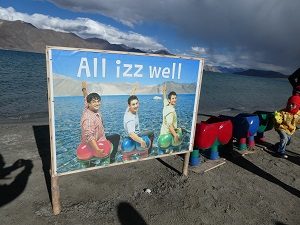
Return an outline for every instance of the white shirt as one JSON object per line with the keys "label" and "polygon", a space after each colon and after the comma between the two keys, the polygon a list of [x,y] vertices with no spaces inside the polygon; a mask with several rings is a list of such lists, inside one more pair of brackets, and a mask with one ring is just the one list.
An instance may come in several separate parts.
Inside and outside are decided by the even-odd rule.
{"label": "white shirt", "polygon": [[128,106],[125,112],[124,117],[123,123],[124,127],[124,128],[128,136],[130,133],[134,133],[138,134],[140,131],[139,118],[138,113],[135,114],[130,111]]}

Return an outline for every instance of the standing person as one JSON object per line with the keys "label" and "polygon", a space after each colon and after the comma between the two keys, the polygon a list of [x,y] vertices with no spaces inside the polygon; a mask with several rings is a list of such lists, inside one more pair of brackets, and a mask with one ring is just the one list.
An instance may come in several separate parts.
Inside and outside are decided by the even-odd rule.
{"label": "standing person", "polygon": [[[87,91],[87,86],[86,82],[82,82],[82,89],[84,100],[84,110],[81,119],[81,129],[82,127],[81,144],[83,145],[87,145],[90,150],[94,153],[86,158],[90,158],[93,156],[100,158],[106,157],[111,154],[110,150],[105,152],[104,149],[105,149],[104,145],[113,144],[113,148],[112,153],[117,151],[120,138],[118,134],[111,135],[106,137],[103,124],[102,116],[99,111],[101,103],[101,99],[100,95],[96,93],[92,93],[88,94]],[[104,143],[103,147],[96,142],[100,142]],[[111,158],[114,159],[113,155]],[[80,153],[77,151],[78,155]]]}
{"label": "standing person", "polygon": [[288,79],[293,88],[293,95],[300,95],[300,68],[298,68],[295,72],[288,77]]}
{"label": "standing person", "polygon": [[288,100],[286,108],[282,110],[278,111],[275,112],[275,123],[274,127],[277,132],[278,132],[280,139],[280,140],[277,151],[280,157],[285,158],[289,158],[286,154],[286,146],[290,143],[291,139],[291,137],[294,133],[296,130],[298,125],[300,125],[300,96],[291,96]]}
{"label": "standing person", "polygon": [[163,121],[160,132],[160,135],[171,134],[174,140],[174,143],[179,143],[180,141],[178,130],[180,130],[181,129],[177,127],[177,115],[175,110],[175,106],[177,101],[177,96],[176,92],[172,91],[168,94],[168,97],[166,94],[166,83],[162,88],[163,96],[164,100],[163,115]]}

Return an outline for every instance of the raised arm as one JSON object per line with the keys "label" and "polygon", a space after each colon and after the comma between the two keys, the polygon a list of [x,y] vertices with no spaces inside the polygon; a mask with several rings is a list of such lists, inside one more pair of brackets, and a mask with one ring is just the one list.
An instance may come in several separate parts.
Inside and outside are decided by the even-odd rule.
{"label": "raised arm", "polygon": [[166,84],[163,84],[162,88],[163,100],[164,106],[168,105],[169,102],[168,101],[166,92],[167,90]]}
{"label": "raised arm", "polygon": [[87,94],[87,85],[86,81],[83,81],[82,83],[82,87],[83,97],[86,98]]}

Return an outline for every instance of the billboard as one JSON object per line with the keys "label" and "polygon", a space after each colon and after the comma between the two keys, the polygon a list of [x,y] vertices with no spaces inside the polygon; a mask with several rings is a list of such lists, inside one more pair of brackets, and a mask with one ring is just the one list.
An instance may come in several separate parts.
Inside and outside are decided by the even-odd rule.
{"label": "billboard", "polygon": [[52,169],[54,175],[61,175],[127,163],[170,155],[186,153],[193,150],[193,143],[203,69],[203,59],[193,58],[121,52],[55,47],[47,47],[47,62],[49,109],[49,121],[51,141]]}

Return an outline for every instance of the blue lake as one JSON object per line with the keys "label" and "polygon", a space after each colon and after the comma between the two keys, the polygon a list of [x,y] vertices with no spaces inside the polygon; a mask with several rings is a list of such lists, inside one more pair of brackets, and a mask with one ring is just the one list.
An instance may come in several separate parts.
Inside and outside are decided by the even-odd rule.
{"label": "blue lake", "polygon": [[[209,72],[204,72],[202,82],[198,113],[200,115],[235,115],[239,113],[251,113],[255,111],[274,111],[285,107],[287,99],[291,95],[292,89],[287,78],[276,78],[245,76],[241,75]],[[14,51],[0,50],[0,89],[2,94],[0,96],[0,123],[15,122],[25,122],[32,119],[43,118],[47,124],[48,118],[47,81],[45,54]],[[58,168],[60,172],[78,169],[78,165],[74,153],[77,146],[80,141],[80,121],[83,105],[83,97],[68,97],[66,98],[57,98],[55,104],[56,115],[57,155]],[[122,121],[125,109],[127,96],[103,96],[102,101],[102,111],[105,128],[107,133],[118,133],[124,137]],[[157,138],[162,120],[162,102],[153,100],[151,96],[140,96],[140,121],[142,129],[153,129]],[[192,108],[194,101],[183,95],[178,98],[177,112],[180,126],[190,127]]]}

